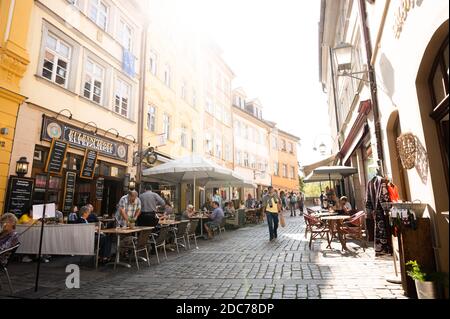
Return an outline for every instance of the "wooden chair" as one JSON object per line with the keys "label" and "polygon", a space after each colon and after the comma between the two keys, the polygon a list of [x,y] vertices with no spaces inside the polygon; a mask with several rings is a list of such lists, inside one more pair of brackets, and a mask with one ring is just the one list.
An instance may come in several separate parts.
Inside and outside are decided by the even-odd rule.
{"label": "wooden chair", "polygon": [[[331,242],[330,237],[330,232],[329,228],[325,225],[317,218],[313,216],[305,214],[304,216],[305,220],[309,226],[310,236],[309,245],[309,249],[311,249],[312,245],[312,241],[316,239],[323,239],[326,235],[327,242],[329,247]],[[306,229],[305,232],[306,234]]]}
{"label": "wooden chair", "polygon": [[367,236],[365,232],[364,226],[365,212],[361,211],[351,216],[347,221],[346,220],[340,228],[341,233],[342,232],[344,240],[348,237],[358,240],[362,243],[363,250],[368,247],[367,240]]}
{"label": "wooden chair", "polygon": [[[11,295],[15,293],[14,292],[9,274],[7,268],[9,260],[10,260],[15,253],[18,248],[19,248],[20,244],[21,243],[19,243],[14,246],[10,248],[0,252],[0,256],[6,256],[6,262],[5,264],[1,264],[0,262],[0,271],[5,273],[8,283]],[[1,286],[0,284],[0,288],[1,290]]]}

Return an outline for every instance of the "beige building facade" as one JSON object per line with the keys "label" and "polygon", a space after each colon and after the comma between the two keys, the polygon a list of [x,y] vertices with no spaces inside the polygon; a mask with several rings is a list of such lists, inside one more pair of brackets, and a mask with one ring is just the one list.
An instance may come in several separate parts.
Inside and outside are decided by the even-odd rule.
{"label": "beige building facade", "polygon": [[[132,160],[138,135],[139,88],[140,80],[139,67],[144,20],[141,1],[88,0],[68,1],[62,0],[34,1],[29,30],[34,34],[28,38],[27,49],[30,54],[30,64],[24,76],[21,94],[28,98],[20,107],[11,162],[15,162],[21,157],[26,157],[31,164],[27,176],[34,180],[33,203],[55,202],[61,211],[68,212],[71,205],[93,204],[97,213],[106,214],[115,213],[116,204],[128,186],[128,181],[137,175]],[[53,139],[66,145],[66,154],[60,170],[47,174],[48,159]],[[82,172],[88,155],[93,157],[92,172]],[[67,185],[74,182],[72,195]],[[14,169],[10,167],[10,175],[14,175]]]}

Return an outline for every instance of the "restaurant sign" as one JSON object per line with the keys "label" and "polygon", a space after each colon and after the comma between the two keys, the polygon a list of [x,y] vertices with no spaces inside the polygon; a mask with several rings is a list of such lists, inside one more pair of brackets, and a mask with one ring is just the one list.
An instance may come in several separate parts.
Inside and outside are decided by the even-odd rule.
{"label": "restaurant sign", "polygon": [[43,115],[43,122],[41,134],[41,139],[51,142],[53,138],[68,142],[71,146],[85,150],[89,148],[99,152],[99,154],[119,160],[127,162],[128,158],[128,145],[125,143],[118,142],[108,138],[99,136],[93,133],[73,126],[50,117]]}

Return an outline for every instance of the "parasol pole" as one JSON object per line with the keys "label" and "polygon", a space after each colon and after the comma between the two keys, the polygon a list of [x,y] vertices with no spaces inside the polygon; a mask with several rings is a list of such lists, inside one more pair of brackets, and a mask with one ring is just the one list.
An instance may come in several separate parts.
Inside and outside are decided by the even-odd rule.
{"label": "parasol pole", "polygon": [[196,205],[196,175],[194,174],[193,190],[193,201],[194,211],[196,211],[196,207],[195,209]]}

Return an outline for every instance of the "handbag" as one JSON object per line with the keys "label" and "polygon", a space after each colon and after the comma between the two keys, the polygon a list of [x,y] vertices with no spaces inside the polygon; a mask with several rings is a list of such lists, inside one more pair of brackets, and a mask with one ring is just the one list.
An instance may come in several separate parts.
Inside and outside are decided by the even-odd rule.
{"label": "handbag", "polygon": [[280,226],[283,227],[287,226],[286,225],[286,222],[283,214],[281,212],[279,215],[280,222]]}

